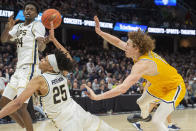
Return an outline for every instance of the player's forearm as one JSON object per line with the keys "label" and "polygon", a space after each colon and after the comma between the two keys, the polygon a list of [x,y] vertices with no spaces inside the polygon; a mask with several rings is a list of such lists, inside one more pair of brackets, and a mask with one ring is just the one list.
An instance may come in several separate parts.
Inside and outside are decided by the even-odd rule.
{"label": "player's forearm", "polygon": [[37,37],[36,40],[38,44],[38,50],[42,52],[43,51],[44,51],[46,47],[46,43],[44,41],[45,38],[43,37]]}
{"label": "player's forearm", "polygon": [[1,42],[4,43],[9,41],[9,35],[10,37],[9,32],[11,30],[7,27],[4,28],[6,29],[2,32],[1,37]]}
{"label": "player's forearm", "polygon": [[63,47],[58,41],[56,38],[52,40],[52,41],[56,47],[58,49],[62,51],[68,55],[68,59],[69,57],[72,61],[72,58],[68,50]]}
{"label": "player's forearm", "polygon": [[42,52],[43,51],[45,50],[46,46],[46,44],[44,43],[39,43],[38,41],[38,50]]}
{"label": "player's forearm", "polygon": [[111,90],[99,95],[97,95],[97,100],[101,100],[115,97],[120,95],[126,92],[127,88],[126,90],[125,88],[122,84],[120,85],[119,85]]}
{"label": "player's forearm", "polygon": [[111,44],[123,50],[124,50],[124,46],[126,45],[122,45],[123,42],[118,38],[117,37],[105,32],[101,31],[99,32],[97,32],[100,36]]}
{"label": "player's forearm", "polygon": [[19,103],[14,100],[10,102],[4,107],[2,109],[0,112],[0,119],[15,112],[16,111],[23,105]]}

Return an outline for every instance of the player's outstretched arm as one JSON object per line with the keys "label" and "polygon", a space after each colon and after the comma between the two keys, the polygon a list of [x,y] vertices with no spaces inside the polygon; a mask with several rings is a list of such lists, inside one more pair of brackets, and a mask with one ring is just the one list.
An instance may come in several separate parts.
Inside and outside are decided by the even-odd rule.
{"label": "player's outstretched arm", "polygon": [[8,19],[8,23],[6,25],[4,30],[1,35],[1,42],[4,43],[10,41],[10,40],[12,37],[9,33],[9,32],[14,26],[17,21],[19,21],[19,19],[15,20],[13,19],[14,17],[14,15],[10,16]]}
{"label": "player's outstretched arm", "polygon": [[49,40],[53,42],[53,43],[56,47],[58,49],[62,51],[67,54],[70,59],[72,60],[72,58],[68,50],[63,47],[58,41],[55,37],[54,32],[53,22],[51,22],[51,28],[49,32]]}
{"label": "player's outstretched arm", "polygon": [[145,62],[147,61],[140,61],[142,62],[137,62],[133,67],[131,73],[123,82],[123,83],[112,89],[102,94],[98,95],[95,94],[90,88],[86,86],[86,89],[89,91],[85,93],[88,95],[92,100],[101,100],[105,99],[112,98],[121,94],[126,93],[127,90],[139,80],[142,76],[144,74],[149,71],[149,70],[151,66],[150,66]]}
{"label": "player's outstretched arm", "polygon": [[15,99],[10,102],[4,107],[1,109],[0,114],[0,119],[6,116],[11,114],[19,109],[27,99],[33,95],[33,93],[37,91],[43,84],[43,77],[42,79],[39,75],[38,77],[33,78],[28,84],[26,89]]}
{"label": "player's outstretched arm", "polygon": [[126,45],[127,45],[126,42],[125,42],[114,36],[108,33],[104,32],[100,29],[100,25],[99,20],[97,16],[94,16],[95,26],[95,30],[98,35],[100,35],[100,36],[111,44],[119,48],[120,48],[120,49],[125,51]]}

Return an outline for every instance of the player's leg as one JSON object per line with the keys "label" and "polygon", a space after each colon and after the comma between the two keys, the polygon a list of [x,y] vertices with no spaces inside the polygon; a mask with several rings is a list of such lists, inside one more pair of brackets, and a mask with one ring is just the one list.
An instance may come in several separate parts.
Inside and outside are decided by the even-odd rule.
{"label": "player's leg", "polygon": [[169,130],[177,130],[175,131],[180,130],[180,128],[176,126],[176,125],[172,123],[171,114],[169,114],[167,118],[168,126]]}
{"label": "player's leg", "polygon": [[153,123],[157,130],[158,131],[168,131],[168,129],[164,123],[168,115],[171,114],[172,111],[173,113],[174,109],[173,103],[168,103],[162,102],[158,108],[157,109],[152,119],[152,123]]}
{"label": "player's leg", "polygon": [[[25,89],[30,79],[34,76],[35,72],[36,71],[38,67],[35,65],[25,65],[22,67],[21,68],[17,74],[18,79],[17,92],[17,96],[19,96]],[[30,115],[27,109],[28,102],[30,98],[27,100],[26,100],[22,106],[18,111],[22,118],[24,122],[25,127],[27,131],[33,131],[33,129],[32,120]]]}
{"label": "player's leg", "polygon": [[[7,85],[2,95],[1,103],[0,101],[1,107],[3,107],[4,106],[16,97],[17,93],[18,78],[17,80],[18,69],[17,68],[15,72],[12,76],[9,83]],[[10,115],[9,116],[14,120],[23,128],[25,127],[24,124],[24,123],[21,117],[17,111],[15,112]]]}
{"label": "player's leg", "polygon": [[[136,122],[131,124],[139,131],[143,131],[143,128],[142,130],[140,122]],[[151,113],[155,106],[156,108],[157,104],[158,103],[153,102],[151,103],[150,104],[149,109],[149,113]]]}
{"label": "player's leg", "polygon": [[[18,111],[18,112],[21,116],[24,122],[25,127],[27,131],[33,131],[33,129],[32,120],[30,115],[27,109],[28,103],[28,102],[30,98],[26,101],[25,102],[22,106]],[[17,95],[19,95],[23,92],[24,88],[19,88],[18,91]]]}
{"label": "player's leg", "polygon": [[[70,122],[73,123],[72,121],[74,121],[75,125],[76,124],[78,125],[74,127],[78,130],[75,131],[81,131],[82,128],[83,130],[84,131],[118,131],[118,130],[113,128],[106,123],[98,117],[89,113],[90,112],[87,112],[79,105],[73,100],[71,101],[73,101],[72,106],[75,108],[72,108],[72,112],[73,110],[74,112],[73,120]],[[72,131],[71,129],[70,131]],[[76,128],[77,127],[79,128]]]}
{"label": "player's leg", "polygon": [[[16,89],[13,88],[17,85],[17,78],[16,80],[14,75],[13,75],[10,81],[10,84],[9,82],[5,89],[0,100],[0,108],[4,107],[4,106],[12,100],[13,100],[17,93],[16,94]],[[24,124],[23,120],[17,111],[15,112],[10,115],[9,116],[15,121],[23,128],[25,127]]]}
{"label": "player's leg", "polygon": [[146,92],[148,91],[145,91],[142,95],[137,101],[137,103],[139,106],[141,110],[141,114],[142,118],[147,118],[149,115],[149,111],[150,103],[156,100],[158,100],[152,96],[151,95]]}
{"label": "player's leg", "polygon": [[33,129],[32,120],[30,115],[28,111],[27,112],[27,107],[28,103],[24,103],[20,109],[18,111],[22,118],[23,119],[26,130],[27,131],[33,131]]}
{"label": "player's leg", "polygon": [[128,116],[127,119],[129,122],[134,123],[140,121],[145,121],[147,122],[151,120],[151,116],[149,112],[149,107],[151,102],[156,100],[156,98],[155,98],[149,94],[145,91],[142,95],[137,101],[137,103],[139,106],[141,110],[141,114],[136,114]]}

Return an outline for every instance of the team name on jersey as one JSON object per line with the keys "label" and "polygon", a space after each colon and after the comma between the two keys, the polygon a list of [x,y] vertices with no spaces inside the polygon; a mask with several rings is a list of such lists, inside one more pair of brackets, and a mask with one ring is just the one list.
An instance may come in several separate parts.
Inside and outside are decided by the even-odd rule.
{"label": "team name on jersey", "polygon": [[63,77],[62,77],[55,79],[51,81],[52,83],[52,85],[56,84],[64,80]]}

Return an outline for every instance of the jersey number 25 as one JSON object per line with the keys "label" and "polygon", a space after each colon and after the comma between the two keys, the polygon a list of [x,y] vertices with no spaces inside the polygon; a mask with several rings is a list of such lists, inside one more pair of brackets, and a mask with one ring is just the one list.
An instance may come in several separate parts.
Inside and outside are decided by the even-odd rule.
{"label": "jersey number 25", "polygon": [[[62,101],[66,101],[67,99],[66,91],[64,83],[63,85],[61,85],[58,87],[54,87],[53,90],[53,95],[54,93],[53,98],[54,104],[62,103],[60,102]],[[62,96],[60,98],[57,96]]]}

